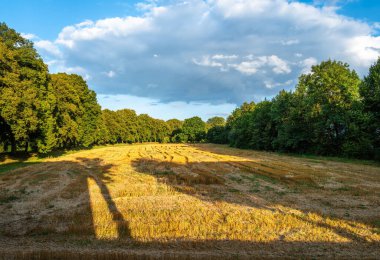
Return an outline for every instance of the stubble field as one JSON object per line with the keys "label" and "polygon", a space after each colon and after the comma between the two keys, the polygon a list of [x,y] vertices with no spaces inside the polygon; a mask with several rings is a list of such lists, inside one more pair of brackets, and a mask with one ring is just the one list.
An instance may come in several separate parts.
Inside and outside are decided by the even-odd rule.
{"label": "stubble field", "polygon": [[19,163],[4,157],[0,162],[0,259],[19,258],[115,259],[136,258],[228,258],[277,257],[290,258],[294,257],[377,258],[380,254],[380,167],[372,165],[300,158],[269,153],[235,149],[220,145],[146,144],[138,145],[113,146],[78,152],[54,158],[31,160]]}

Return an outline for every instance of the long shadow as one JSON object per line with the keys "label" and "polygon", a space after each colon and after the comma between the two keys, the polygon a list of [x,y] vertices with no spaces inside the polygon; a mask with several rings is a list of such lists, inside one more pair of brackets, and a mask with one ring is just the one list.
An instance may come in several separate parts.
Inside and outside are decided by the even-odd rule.
{"label": "long shadow", "polygon": [[123,214],[118,210],[117,206],[113,200],[109,190],[106,183],[112,180],[106,175],[113,166],[109,164],[105,165],[102,164],[102,160],[98,159],[76,158],[82,162],[86,168],[87,173],[88,171],[89,178],[93,179],[99,188],[101,192],[103,198],[107,204],[108,210],[112,215],[112,221],[116,224],[117,228],[117,237],[131,237],[131,234],[128,223],[123,217]]}
{"label": "long shadow", "polygon": [[[57,222],[67,221],[64,214],[58,215],[58,219],[50,219],[42,214],[43,211],[55,211],[54,207],[49,209],[57,201],[64,199],[75,201],[76,198],[82,196],[82,201],[79,210],[73,206],[65,209],[67,211],[75,211],[80,214],[75,216],[79,229],[75,232],[68,230],[67,235],[77,234],[86,237],[86,230],[90,229],[91,238],[96,238],[96,229],[94,222],[89,188],[87,180],[91,179],[96,183],[112,217],[112,221],[116,224],[118,237],[115,241],[122,239],[129,243],[122,245],[127,249],[138,247],[143,248],[173,249],[177,248],[189,250],[202,250],[223,248],[231,253],[224,258],[235,259],[237,253],[252,250],[263,252],[261,256],[270,257],[270,252],[281,248],[281,252],[291,254],[296,257],[304,255],[303,251],[308,247],[312,250],[322,250],[326,256],[330,256],[328,249],[337,257],[344,250],[351,250],[351,243],[304,242],[287,242],[280,239],[265,243],[234,240],[217,240],[197,241],[184,239],[175,241],[162,242],[158,241],[148,242],[135,241],[131,235],[128,221],[124,218],[113,198],[107,185],[112,181],[109,175],[114,165],[106,163],[101,159],[76,158],[77,162],[69,161],[47,162],[12,170],[7,175],[0,175],[0,188],[10,185],[19,179],[26,178],[25,182],[38,184],[41,190],[28,190],[22,192],[22,186],[16,195],[22,200],[37,193],[44,193],[49,194],[50,190],[54,190],[58,184],[54,182],[48,186],[51,180],[65,181],[67,185],[53,194],[46,209],[34,209],[32,218],[29,214],[23,218],[18,218],[9,213],[10,220],[4,219],[0,220],[0,244],[8,239],[18,240],[25,236],[40,236],[57,232],[54,226]],[[170,186],[178,192],[193,196],[201,200],[215,202],[222,201],[256,208],[271,209],[271,204],[256,203],[244,195],[220,197],[218,191],[227,187],[222,173],[224,168],[229,162],[187,162],[183,164],[172,162],[141,158],[132,162],[133,169],[142,174],[148,174],[155,177],[157,181]],[[368,252],[372,254],[380,251],[380,243],[366,243],[363,237],[346,229],[333,226],[297,216],[296,217],[311,224],[324,228],[328,228],[340,235],[362,245]],[[114,244],[110,241],[99,239],[102,240],[101,248],[115,249]],[[54,250],[46,252],[47,258],[60,258]],[[13,232],[21,227],[28,231],[15,236]],[[4,209],[18,201],[11,201],[4,205],[0,205],[0,209]],[[356,257],[366,256],[365,251],[358,250]],[[96,247],[94,251],[99,255],[106,254]],[[110,257],[123,257],[123,255],[111,255]],[[244,162],[230,162],[235,164]],[[163,256],[170,259],[170,255]],[[208,169],[216,169],[216,172]],[[0,248],[0,260],[2,250]],[[116,243],[117,248],[121,245]],[[50,226],[46,231],[46,226]],[[203,255],[198,255],[200,259]],[[70,255],[69,251],[66,256]]]}
{"label": "long shadow", "polygon": [[[12,208],[14,204],[20,203],[34,197],[36,201],[41,200],[45,201],[46,208],[30,208],[31,215],[29,214],[23,217],[16,217],[17,211],[13,217],[11,213],[7,218],[0,219],[0,235],[12,236],[27,235],[41,235],[51,233],[55,233],[54,219],[50,219],[49,216],[43,217],[39,216],[44,211],[54,212],[55,208],[55,204],[59,204],[63,200],[67,202],[77,203],[76,198],[82,198],[79,202],[80,209],[74,207],[66,209],[63,213],[61,209],[57,210],[57,218],[63,222],[73,222],[73,227],[67,231],[76,234],[89,234],[96,238],[96,227],[94,226],[93,211],[91,207],[91,199],[88,180],[93,180],[98,187],[102,198],[106,203],[108,212],[112,215],[112,220],[117,228],[116,232],[118,237],[130,237],[130,232],[127,221],[123,219],[122,213],[118,210],[117,206],[113,200],[106,183],[111,181],[107,175],[113,166],[112,164],[104,164],[102,159],[76,158],[77,162],[73,161],[41,162],[36,163],[22,162],[7,164],[0,167],[0,207],[8,208]],[[21,225],[23,230],[20,234],[14,233],[12,229],[20,229],[19,225]],[[66,183],[60,187],[59,182]],[[44,193],[51,195],[48,197],[44,196]],[[12,186],[13,183],[19,183],[15,186]]]}
{"label": "long shadow", "polygon": [[[178,192],[193,196],[205,201],[218,202],[225,202],[243,205],[251,207],[273,210],[270,203],[256,203],[247,196],[243,196],[241,192],[238,196],[233,196],[221,197],[219,192],[224,185],[225,180],[220,173],[216,173],[215,170],[206,170],[209,169],[222,169],[230,164],[241,167],[249,175],[257,175],[261,173],[256,170],[252,171],[247,171],[247,167],[243,166],[246,161],[241,162],[237,161],[229,162],[230,161],[220,162],[194,162],[178,163],[145,158],[140,158],[133,161],[132,165],[136,171],[145,174],[149,174],[154,177],[160,182],[170,186]],[[332,230],[337,234],[350,240],[357,242],[366,242],[365,238],[345,228],[334,226],[294,214],[291,215],[300,220],[322,228],[326,228]],[[287,183],[291,185],[297,184],[297,179],[294,183]],[[298,207],[298,210],[304,211],[302,208]],[[175,172],[169,169],[177,169]],[[306,213],[314,213],[312,212],[305,212]]]}

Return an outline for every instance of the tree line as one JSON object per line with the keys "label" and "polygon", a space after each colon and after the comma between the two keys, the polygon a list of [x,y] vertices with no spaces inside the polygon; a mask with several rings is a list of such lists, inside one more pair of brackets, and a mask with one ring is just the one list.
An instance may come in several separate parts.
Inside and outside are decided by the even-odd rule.
{"label": "tree line", "polygon": [[205,140],[206,130],[206,123],[198,117],[189,118],[183,121],[173,119],[166,121],[155,119],[145,114],[137,115],[135,111],[128,109],[113,111],[107,109],[102,110],[96,99],[96,93],[89,89],[84,79],[80,75],[62,73],[50,74],[46,65],[33,46],[32,42],[24,38],[4,23],[0,23],[0,151],[8,151],[15,152],[20,150],[46,153],[55,150],[82,147],[89,147],[93,145],[144,142],[197,142]]}
{"label": "tree line", "polygon": [[255,103],[246,103],[234,110],[228,118],[225,126],[214,127],[208,131],[208,141],[215,143],[227,143],[235,147],[260,150],[348,157],[371,159],[380,159],[380,58],[378,61],[370,67],[368,75],[361,80],[355,71],[350,69],[348,64],[338,61],[328,60],[312,67],[311,72],[300,76],[299,81],[294,91],[281,91],[273,99]]}
{"label": "tree line", "polygon": [[329,60],[312,67],[311,73],[301,75],[294,91],[281,91],[273,99],[260,102],[245,103],[231,113],[226,120],[222,117],[214,117],[205,122],[199,117],[188,118],[183,121],[173,119],[166,121],[153,118],[145,114],[137,115],[135,111],[128,109],[113,111],[107,109],[102,110],[96,99],[96,93],[89,89],[84,79],[80,75],[62,73],[52,74],[35,49],[32,42],[24,38],[4,23],[0,24],[0,151],[13,151],[21,150],[45,153],[55,150],[94,146],[92,145],[144,142],[208,142],[226,144],[236,147],[262,150],[375,159],[380,159],[380,59],[371,67],[368,74],[363,80],[345,63]]}

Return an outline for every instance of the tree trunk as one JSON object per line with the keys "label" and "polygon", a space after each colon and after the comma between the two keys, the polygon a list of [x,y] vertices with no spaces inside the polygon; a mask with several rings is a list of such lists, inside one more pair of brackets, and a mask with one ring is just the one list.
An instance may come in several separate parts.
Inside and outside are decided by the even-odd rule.
{"label": "tree trunk", "polygon": [[3,146],[3,150],[4,152],[8,152],[8,143],[6,142],[4,142]]}
{"label": "tree trunk", "polygon": [[16,142],[14,138],[12,138],[11,143],[11,153],[16,153],[17,149]]}
{"label": "tree trunk", "polygon": [[29,152],[28,151],[29,144],[30,143],[26,142],[25,147],[25,153]]}

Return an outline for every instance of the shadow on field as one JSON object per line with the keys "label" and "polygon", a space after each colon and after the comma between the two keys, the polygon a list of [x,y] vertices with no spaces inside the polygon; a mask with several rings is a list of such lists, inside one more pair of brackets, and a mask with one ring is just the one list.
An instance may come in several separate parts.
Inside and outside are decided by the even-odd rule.
{"label": "shadow on field", "polygon": [[[188,162],[183,164],[166,161],[161,161],[152,159],[142,158],[132,162],[134,169],[139,172],[145,174],[149,174],[155,177],[158,181],[171,187],[178,192],[193,196],[203,201],[214,202],[224,202],[252,207],[252,208],[263,209],[274,211],[270,203],[263,203],[263,199],[257,203],[247,196],[242,194],[237,190],[232,190],[236,194],[233,196],[221,196],[221,190],[228,191],[224,185],[225,181],[221,174],[225,168],[232,165],[242,167],[246,161],[242,162],[237,161],[215,162]],[[350,230],[350,226],[344,228],[331,225],[330,224],[312,220],[306,217],[302,217],[292,213],[293,217],[303,222],[307,222],[311,225],[331,229],[337,234],[343,237],[356,242],[366,242],[365,238]],[[299,207],[294,209],[302,211],[302,208]],[[267,174],[266,178],[274,177]],[[304,212],[304,215],[314,212]],[[280,242],[283,238],[279,237]],[[247,168],[242,169],[247,171]]]}
{"label": "shadow on field", "polygon": [[[34,257],[38,259],[52,258],[91,259],[95,256],[99,259],[134,259],[144,257],[148,259],[159,257],[163,259],[175,258],[188,259],[194,257],[201,259],[210,259],[214,255],[202,254],[202,251],[213,250],[217,252],[222,249],[230,253],[222,254],[216,253],[216,257],[235,259],[238,254],[247,252],[246,258],[250,257],[249,252],[255,251],[259,257],[275,257],[287,255],[293,257],[308,255],[313,256],[318,253],[322,256],[347,256],[345,252],[351,252],[351,257],[378,256],[380,244],[376,242],[366,242],[364,238],[351,230],[349,226],[342,228],[296,216],[301,220],[320,227],[332,229],[336,234],[353,241],[349,243],[287,242],[280,236],[277,241],[263,243],[234,240],[212,240],[202,241],[179,239],[173,242],[141,242],[133,239],[129,223],[123,216],[113,198],[109,189],[113,181],[111,177],[114,165],[106,163],[101,159],[76,158],[76,161],[68,161],[46,162],[13,170],[8,176],[0,175],[0,189],[8,184],[14,185],[14,190],[25,190],[19,194],[14,195],[18,200],[6,201],[6,194],[0,193],[0,209],[4,210],[11,203],[21,202],[29,196],[33,200],[34,196],[38,199],[42,192],[50,195],[42,198],[39,207],[31,205],[29,210],[32,214],[23,219],[18,218],[9,213],[9,219],[0,219],[0,243],[12,237],[21,241],[23,236],[47,235],[57,232],[57,225],[61,222],[69,221],[73,222],[66,234],[70,235],[75,234],[86,237],[88,235],[101,241],[90,245],[87,254],[76,252],[65,249],[45,250],[43,244],[39,245],[41,250],[36,242],[36,248],[18,255],[16,251],[9,251],[8,256],[14,254],[15,258],[26,259]],[[187,162],[183,164],[144,158],[132,161],[132,167],[138,172],[156,177],[157,181],[168,185],[178,192],[193,196],[202,201],[215,202],[224,202],[258,208],[272,210],[269,204],[257,203],[239,192],[236,196],[221,197],[219,191],[225,188],[225,180],[220,173],[229,165],[240,166],[247,162]],[[108,238],[99,238],[94,214],[104,214],[99,217],[109,215],[115,227],[115,233]],[[173,250],[172,254],[167,252],[154,254],[147,252],[124,252],[116,253],[99,251],[106,248],[122,250],[151,248]],[[49,218],[49,214],[55,210],[55,203],[65,201],[75,201],[81,197],[79,208],[70,204],[64,213],[58,210],[55,218]],[[107,212],[94,212],[94,196],[106,205]],[[38,184],[39,190],[33,191],[26,183]],[[7,249],[3,247],[0,251],[0,255],[6,253]],[[25,178],[24,182],[14,183],[21,178]],[[71,211],[74,217],[67,218]],[[185,252],[174,252],[177,248]],[[94,184],[90,190],[90,181]]]}
{"label": "shadow on field", "polygon": [[[0,209],[12,208],[19,203],[23,205],[24,209],[29,211],[28,215],[21,218],[9,210],[3,212],[9,212],[4,218],[0,219],[0,235],[11,236],[34,235],[45,235],[57,232],[57,223],[63,223],[69,225],[67,233],[91,235],[95,235],[96,228],[93,219],[93,210],[96,205],[92,202],[93,198],[88,184],[93,181],[97,190],[95,195],[101,199],[107,207],[106,212],[111,215],[111,219],[116,225],[117,233],[128,237],[130,233],[127,222],[122,217],[113,199],[107,186],[111,182],[108,174],[113,164],[104,164],[102,159],[76,158],[76,161],[38,162],[16,162],[0,165]],[[70,203],[64,210],[55,208],[57,203]],[[76,209],[75,204],[79,204]],[[56,216],[51,218],[51,214]]]}

